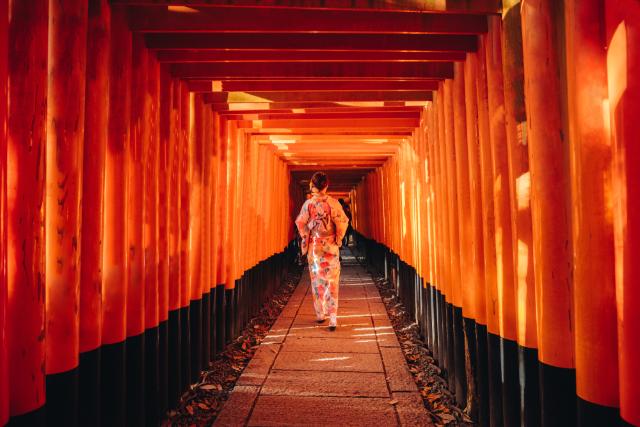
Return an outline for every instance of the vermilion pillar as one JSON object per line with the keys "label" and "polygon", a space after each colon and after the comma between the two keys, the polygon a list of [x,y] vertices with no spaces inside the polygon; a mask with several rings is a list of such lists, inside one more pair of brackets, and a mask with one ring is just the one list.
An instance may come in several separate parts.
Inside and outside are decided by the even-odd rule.
{"label": "vermilion pillar", "polygon": [[456,385],[456,400],[460,405],[467,401],[467,385],[472,378],[466,378],[465,360],[466,356],[464,337],[464,323],[463,316],[471,321],[475,314],[475,307],[472,301],[475,295],[475,285],[471,276],[472,264],[470,258],[471,241],[472,237],[471,222],[462,219],[470,212],[469,177],[467,142],[467,132],[465,98],[464,81],[464,63],[458,61],[454,66],[454,75],[452,92],[453,98],[454,156],[452,164],[455,177],[457,200],[457,214],[455,222],[458,229],[458,250],[454,253],[458,256],[459,280],[458,286],[459,304],[462,309],[459,313],[454,310],[454,325]]}
{"label": "vermilion pillar", "polygon": [[109,112],[108,135],[105,158],[103,261],[102,272],[102,315],[103,323],[101,357],[101,417],[103,425],[121,425],[125,423],[125,345],[127,326],[128,257],[129,251],[127,229],[128,206],[129,200],[128,182],[130,151],[129,153],[131,109],[131,76],[132,40],[123,11],[119,9],[112,9],[110,44],[109,91]]}
{"label": "vermilion pillar", "polygon": [[143,166],[144,180],[143,201],[144,293],[144,352],[145,382],[144,386],[145,416],[146,422],[150,424],[157,424],[159,420],[158,406],[159,390],[159,332],[158,328],[159,322],[158,244],[158,218],[159,214],[158,189],[159,131],[159,101],[160,97],[159,84],[159,64],[152,53],[147,52],[145,56],[147,61],[145,116],[148,139],[144,140]]}
{"label": "vermilion pillar", "polygon": [[47,423],[77,424],[77,369],[79,361],[79,313],[80,275],[82,167],[84,136],[84,114],[85,74],[86,68],[87,2],[80,0],[49,2],[49,37],[46,172],[46,334],[46,364],[48,401]]}
{"label": "vermilion pillar", "polygon": [[[506,392],[511,394],[505,399],[512,399],[515,391],[514,367],[517,363],[513,350],[505,360],[502,354],[502,344],[504,340],[515,342],[516,338],[515,294],[513,267],[513,255],[511,213],[511,199],[509,177],[507,140],[505,120],[505,100],[503,74],[502,49],[502,25],[500,19],[493,17],[489,18],[489,30],[486,41],[486,57],[490,143],[491,148],[493,200],[495,224],[496,286],[490,288],[488,298],[492,303],[491,307],[493,315],[497,317],[500,335],[489,334],[488,346],[489,384],[491,398],[490,417],[491,425],[503,425],[503,399]],[[507,365],[511,370],[509,379],[502,372]],[[505,388],[506,383],[509,387]]]}
{"label": "vermilion pillar", "polygon": [[[527,142],[529,156],[531,195],[531,213],[533,229],[533,257],[535,272],[537,323],[542,393],[542,425],[555,425],[560,422],[567,425],[575,424],[575,392],[574,347],[566,344],[573,341],[572,271],[569,177],[568,149],[561,115],[562,85],[560,78],[564,73],[560,66],[560,53],[564,51],[555,23],[557,18],[562,20],[563,16],[557,16],[559,9],[547,0],[525,0],[522,4],[522,32],[525,84],[524,89],[527,118]],[[521,229],[525,227],[524,221],[517,224],[518,244],[523,240]],[[519,198],[520,188],[516,177],[516,194]]]}
{"label": "vermilion pillar", "polygon": [[488,100],[486,54],[487,36],[480,36],[479,41],[479,47],[477,56],[475,82],[477,99],[480,184],[483,249],[484,270],[484,298],[479,298],[485,305],[478,304],[478,310],[484,310],[486,323],[485,338],[481,339],[482,329],[478,330],[478,342],[479,366],[486,366],[487,377],[486,383],[479,379],[479,394],[480,404],[479,422],[491,426],[491,420],[495,421],[495,415],[499,406],[497,400],[499,396],[494,376],[497,365],[496,354],[489,351],[489,340],[494,339],[500,335],[500,325],[498,311],[496,253],[496,228],[494,200],[493,173],[491,138],[491,127]]}
{"label": "vermilion pillar", "polygon": [[[578,2],[568,2],[565,7],[565,25],[569,103],[572,226],[573,270],[575,333],[576,384],[578,401],[578,424],[583,425],[600,425],[615,424],[619,405],[616,313],[612,208],[609,200],[611,193],[611,153],[608,106],[605,24],[602,14],[603,0],[586,0]],[[594,278],[599,284],[594,288]]]}
{"label": "vermilion pillar", "polygon": [[141,35],[134,35],[133,40],[131,70],[132,68],[131,99],[131,140],[129,145],[130,163],[128,174],[127,238],[129,255],[128,264],[127,313],[127,413],[128,424],[144,424],[144,375],[145,371],[144,362],[145,301],[144,270],[144,209],[146,153],[150,137],[149,120],[149,108],[150,101],[147,97],[148,61],[148,52],[144,45],[144,40]]}
{"label": "vermilion pillar", "polygon": [[[0,424],[6,424],[10,415],[9,404],[9,375],[7,337],[7,266],[7,169],[7,109],[8,103],[0,100],[0,376],[6,379],[0,386]],[[8,64],[8,37],[9,17],[8,0],[1,0],[0,5],[0,99],[7,100]]]}
{"label": "vermilion pillar", "polygon": [[608,102],[610,111],[613,152],[613,195],[616,290],[618,321],[618,347],[621,415],[624,420],[635,425],[640,425],[640,406],[638,388],[640,381],[640,341],[637,336],[640,329],[640,265],[637,260],[640,252],[640,188],[640,170],[637,166],[637,160],[640,156],[640,147],[637,142],[640,131],[638,116],[640,109],[640,17],[640,6],[637,2],[626,0],[615,1],[607,0],[605,4],[608,93]]}
{"label": "vermilion pillar", "polygon": [[108,138],[109,108],[110,23],[111,17],[109,5],[106,0],[89,2],[88,16],[85,113],[82,184],[82,229],[80,264],[80,355],[79,420],[81,425],[94,424],[99,423],[100,407],[100,347],[102,340],[102,286],[104,201],[105,155]]}
{"label": "vermilion pillar", "polygon": [[9,26],[9,62],[17,65],[9,70],[8,77],[9,95],[7,141],[7,165],[12,165],[7,174],[8,245],[7,250],[8,294],[8,326],[7,342],[10,364],[10,407],[12,416],[28,414],[24,422],[38,425],[44,421],[43,412],[39,410],[45,402],[45,389],[43,365],[45,360],[44,324],[45,302],[45,242],[44,225],[45,159],[47,92],[48,1],[24,2],[12,1],[10,5]]}

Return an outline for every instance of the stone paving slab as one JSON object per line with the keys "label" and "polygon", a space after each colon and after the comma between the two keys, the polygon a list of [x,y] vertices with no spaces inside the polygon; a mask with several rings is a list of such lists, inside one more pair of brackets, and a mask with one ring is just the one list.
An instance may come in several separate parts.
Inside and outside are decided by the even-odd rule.
{"label": "stone paving slab", "polygon": [[332,332],[328,331],[326,324],[316,324],[311,294],[309,274],[305,271],[297,288],[242,375],[216,421],[216,426],[386,426],[432,426],[430,417],[423,404],[407,365],[379,294],[371,277],[358,265],[354,265],[355,259],[344,252],[338,315],[338,328]]}
{"label": "stone paving slab", "polygon": [[328,353],[306,352],[281,352],[276,359],[273,369],[279,369],[310,371],[333,371],[378,372],[383,373],[384,371],[382,360],[379,354],[369,353]]}
{"label": "stone paving slab", "polygon": [[373,398],[303,397],[278,396],[260,396],[257,401],[251,417],[250,426],[324,426],[328,427],[345,426],[388,426],[397,425],[396,416],[394,408],[389,399]]}

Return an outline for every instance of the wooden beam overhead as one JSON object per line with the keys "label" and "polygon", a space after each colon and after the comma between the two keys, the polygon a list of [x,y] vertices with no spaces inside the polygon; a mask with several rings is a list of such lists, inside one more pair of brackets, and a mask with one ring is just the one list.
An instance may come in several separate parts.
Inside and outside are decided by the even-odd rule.
{"label": "wooden beam overhead", "polygon": [[289,109],[294,110],[329,109],[355,107],[386,107],[384,106],[395,107],[424,106],[427,102],[415,101],[402,102],[390,101],[380,101],[350,102],[346,101],[341,103],[335,102],[276,102],[270,103],[266,102],[258,103],[216,103],[210,104],[213,110],[219,112],[226,112],[233,113],[249,111],[253,113],[264,112],[272,110],[276,110]]}
{"label": "wooden beam overhead", "polygon": [[[261,7],[290,9],[292,8],[345,10],[353,10],[357,9],[374,10],[421,11],[430,11],[483,14],[498,14],[502,12],[501,0],[385,0],[330,0],[306,0],[302,2],[298,0],[162,0],[163,5],[172,5],[196,7],[201,7],[214,5],[244,7]],[[112,4],[123,5],[159,5],[159,0],[111,0]]]}
{"label": "wooden beam overhead", "polygon": [[218,50],[214,49],[200,50],[162,49],[156,51],[158,60],[163,63],[206,62],[251,62],[260,61],[283,62],[356,62],[398,61],[427,62],[450,61],[464,61],[466,56],[463,51],[451,52],[413,52],[391,51],[318,51],[282,50]]}
{"label": "wooden beam overhead", "polygon": [[314,34],[303,33],[294,36],[284,33],[262,34],[255,33],[213,34],[205,34],[193,33],[151,33],[145,35],[147,46],[152,49],[189,49],[272,50],[313,50],[348,51],[353,50],[386,51],[447,52],[472,52],[477,50],[477,37],[473,35],[413,34]]}
{"label": "wooden beam overhead", "polygon": [[262,77],[285,78],[292,76],[308,78],[329,78],[338,76],[355,78],[362,77],[416,77],[440,79],[453,78],[453,63],[408,63],[388,62],[366,63],[286,63],[254,62],[241,64],[229,63],[198,63],[172,64],[171,69],[174,76],[186,79],[224,79],[230,77]]}
{"label": "wooden beam overhead", "polygon": [[408,34],[480,34],[487,32],[487,21],[484,16],[465,14],[447,14],[423,12],[375,11],[365,10],[344,10],[292,8],[287,9],[259,7],[197,6],[188,9],[170,8],[165,5],[149,6],[132,6],[128,9],[130,26],[134,32],[191,32],[214,33],[244,33],[249,32],[262,33],[366,33],[389,34],[397,33]]}
{"label": "wooden beam overhead", "polygon": [[311,128],[315,129],[328,128],[362,129],[367,128],[413,128],[419,125],[418,120],[402,118],[403,119],[312,119],[266,120],[237,121],[238,128],[249,129],[268,129],[273,128],[280,129],[284,128],[289,129],[296,129]]}
{"label": "wooden beam overhead", "polygon": [[295,119],[322,119],[345,118],[405,118],[420,119],[420,112],[352,112],[346,111],[344,112],[318,113],[306,113],[302,114],[292,113],[275,113],[253,114],[246,114],[228,115],[224,117],[230,120],[248,120],[247,116],[252,116],[251,120],[257,119],[260,120],[267,120],[276,119],[280,120]]}
{"label": "wooden beam overhead", "polygon": [[308,91],[313,92],[329,91],[333,92],[340,91],[433,91],[438,89],[438,80],[340,80],[336,81],[316,80],[282,80],[191,80],[187,82],[190,91],[197,92],[274,92]]}
{"label": "wooden beam overhead", "polygon": [[278,92],[223,92],[207,93],[203,95],[204,102],[209,104],[220,103],[281,102],[339,102],[343,101],[352,102],[385,101],[428,101],[432,100],[432,91],[340,91],[334,92],[330,91],[312,92],[298,91],[286,92],[280,91]]}

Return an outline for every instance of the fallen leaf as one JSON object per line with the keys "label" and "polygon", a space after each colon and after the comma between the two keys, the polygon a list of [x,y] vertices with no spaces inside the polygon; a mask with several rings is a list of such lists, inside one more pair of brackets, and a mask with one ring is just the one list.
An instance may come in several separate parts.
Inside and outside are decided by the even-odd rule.
{"label": "fallen leaf", "polygon": [[392,400],[388,403],[391,405],[395,405],[399,403],[397,399],[393,399],[395,400]]}
{"label": "fallen leaf", "polygon": [[215,385],[207,384],[200,387],[200,388],[204,390],[212,390],[216,389]]}

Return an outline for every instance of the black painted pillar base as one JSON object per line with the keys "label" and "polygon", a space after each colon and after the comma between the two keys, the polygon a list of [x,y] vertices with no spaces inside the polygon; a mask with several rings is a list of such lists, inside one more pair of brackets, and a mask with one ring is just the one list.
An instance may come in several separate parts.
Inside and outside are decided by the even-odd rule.
{"label": "black painted pillar base", "polygon": [[202,369],[206,369],[209,365],[211,358],[211,346],[210,342],[211,338],[211,306],[210,289],[202,297]]}
{"label": "black painted pillar base", "polygon": [[503,407],[503,422],[506,427],[513,426],[519,426],[521,422],[520,416],[521,408],[518,353],[518,344],[514,341],[501,338],[501,345],[502,363],[503,369],[502,373],[503,379],[502,387]]}
{"label": "black painted pillar base", "polygon": [[233,335],[235,328],[234,322],[235,318],[235,289],[225,289],[225,305],[226,309],[225,330],[225,334],[226,344],[230,343],[234,339],[234,335]]}
{"label": "black painted pillar base", "polygon": [[155,426],[159,424],[159,407],[158,403],[159,399],[159,333],[157,325],[146,330],[144,334],[144,346],[145,350],[144,359],[145,375],[144,373],[145,384],[144,391],[145,413],[145,421],[147,426]]}
{"label": "black painted pillar base", "polygon": [[[479,409],[478,378],[479,373],[478,358],[478,345],[476,337],[476,321],[470,318],[463,317],[464,336],[465,344],[463,344],[463,352],[467,350],[468,354],[463,354],[463,360],[465,360],[465,367],[467,366],[465,358],[469,358],[469,372],[465,369],[466,387],[466,401],[460,405],[464,408],[466,403],[469,410],[469,415],[471,419],[478,420]],[[469,401],[472,404],[468,405]]]}
{"label": "black painted pillar base", "polygon": [[100,417],[102,426],[120,426],[125,424],[126,416],[126,342],[108,344],[101,347],[101,405]]}
{"label": "black painted pillar base", "polygon": [[217,295],[218,286],[211,287],[209,298],[210,310],[210,316],[209,320],[210,324],[209,328],[210,330],[210,357],[208,362],[212,361],[217,353],[216,347],[217,345],[217,329],[216,325],[217,307]]}
{"label": "black painted pillar base", "polygon": [[453,393],[455,393],[455,362],[454,339],[453,316],[453,305],[446,303],[446,318],[445,320],[446,330],[445,334],[446,338],[446,362],[445,364],[448,376],[448,380],[449,390]]}
{"label": "black painted pillar base", "polygon": [[186,306],[179,309],[180,325],[181,330],[180,333],[180,376],[181,382],[179,390],[186,390],[190,384],[191,374],[191,352],[190,315],[189,317],[190,311],[189,306]]}
{"label": "black painted pillar base", "polygon": [[101,386],[100,379],[101,357],[101,349],[97,348],[80,354],[79,375],[79,424],[82,426],[94,426],[100,424],[100,397]]}
{"label": "black painted pillar base", "polygon": [[168,379],[169,375],[176,375],[175,371],[169,372],[168,360],[169,342],[169,325],[168,320],[160,322],[158,327],[159,337],[159,341],[158,390],[159,394],[158,403],[158,413],[162,419],[162,416],[168,408]]}
{"label": "black painted pillar base", "polygon": [[181,367],[181,344],[180,311],[177,309],[169,312],[168,317],[168,407],[174,407],[177,403],[181,394],[182,384],[181,378],[182,374]]}
{"label": "black painted pillar base", "polygon": [[548,427],[553,426],[572,426],[577,424],[576,411],[577,404],[576,399],[576,383],[575,370],[556,367],[539,362],[539,366],[541,399],[542,426]]}
{"label": "black painted pillar base", "polygon": [[42,427],[46,426],[46,410],[44,406],[43,406],[35,410],[21,415],[11,417],[8,422],[7,427]]}
{"label": "black painted pillar base", "polygon": [[462,308],[453,306],[454,349],[455,377],[455,395],[457,404],[461,407],[464,407],[466,403],[467,391],[465,360],[464,331],[462,319]]}
{"label": "black painted pillar base", "polygon": [[477,421],[482,426],[490,426],[490,420],[489,374],[488,359],[488,337],[487,326],[476,323],[477,362],[477,380],[476,384],[479,403]]}
{"label": "black painted pillar base", "polygon": [[202,299],[192,300],[189,307],[190,327],[190,341],[191,347],[190,351],[191,359],[191,372],[189,378],[191,383],[194,383],[198,381],[202,367]]}
{"label": "black painted pillar base", "polygon": [[76,368],[72,370],[46,376],[46,424],[49,426],[61,425],[73,427],[78,425],[78,399],[79,369]]}
{"label": "black painted pillar base", "polygon": [[610,407],[590,402],[577,397],[577,425],[581,427],[594,427],[607,426],[630,425],[621,420],[619,408]]}
{"label": "black painted pillar base", "polygon": [[127,338],[126,345],[126,380],[127,385],[126,394],[126,411],[127,425],[144,426],[145,424],[145,335],[143,334]]}
{"label": "black painted pillar base", "polygon": [[492,427],[503,427],[502,393],[502,386],[501,351],[500,344],[501,340],[500,336],[492,333],[488,333],[487,346],[488,385],[489,399],[489,425]]}
{"label": "black painted pillar base", "polygon": [[216,288],[216,353],[221,353],[224,349],[226,341],[226,299],[225,295],[226,293],[225,288],[223,284],[219,284]]}
{"label": "black painted pillar base", "polygon": [[519,346],[520,386],[522,390],[524,403],[521,416],[522,418],[522,425],[526,427],[536,427],[540,426],[540,415],[541,411],[540,404],[540,393],[538,367],[538,350],[530,348]]}

